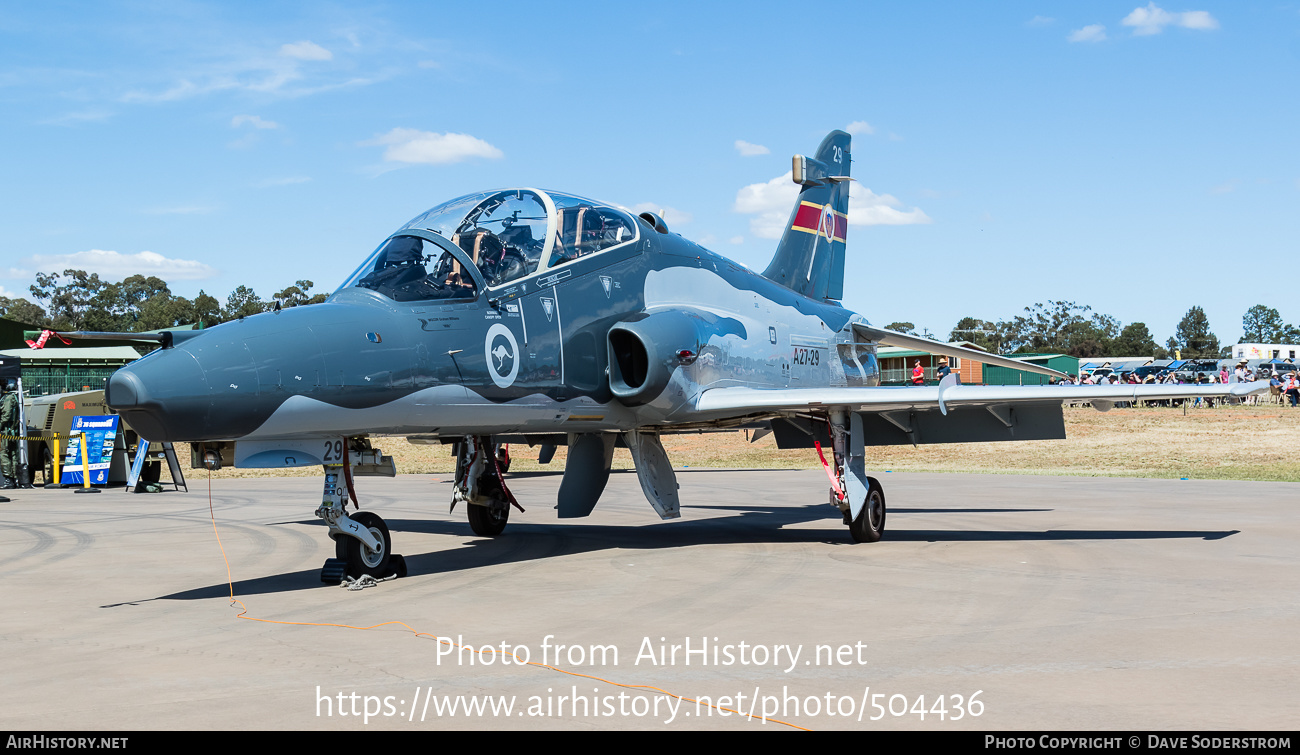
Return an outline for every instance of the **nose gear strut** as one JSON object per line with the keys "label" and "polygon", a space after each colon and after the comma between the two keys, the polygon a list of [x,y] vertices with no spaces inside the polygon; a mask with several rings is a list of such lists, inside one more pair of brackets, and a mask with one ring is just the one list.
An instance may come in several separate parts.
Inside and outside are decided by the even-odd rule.
{"label": "nose gear strut", "polygon": [[350,439],[343,444],[347,448],[339,463],[324,463],[325,476],[322,501],[315,514],[329,525],[329,537],[335,541],[335,558],[327,559],[321,570],[321,582],[338,584],[345,578],[357,579],[366,575],[379,579],[395,576],[406,576],[406,563],[401,555],[392,553],[392,544],[387,525],[381,517],[371,511],[358,511],[350,517],[346,512],[350,493],[357,508],[352,477],[354,468],[359,475],[379,475],[392,476],[396,473],[390,457],[384,457],[380,451],[370,448],[366,439]]}

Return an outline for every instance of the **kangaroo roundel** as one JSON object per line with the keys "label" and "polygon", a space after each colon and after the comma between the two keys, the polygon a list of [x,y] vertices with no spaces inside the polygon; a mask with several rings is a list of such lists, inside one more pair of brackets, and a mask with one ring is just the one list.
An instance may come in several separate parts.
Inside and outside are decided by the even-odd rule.
{"label": "kangaroo roundel", "polygon": [[485,354],[491,378],[498,387],[505,388],[513,384],[517,376],[519,366],[517,342],[514,335],[508,327],[497,322],[489,328],[485,342]]}

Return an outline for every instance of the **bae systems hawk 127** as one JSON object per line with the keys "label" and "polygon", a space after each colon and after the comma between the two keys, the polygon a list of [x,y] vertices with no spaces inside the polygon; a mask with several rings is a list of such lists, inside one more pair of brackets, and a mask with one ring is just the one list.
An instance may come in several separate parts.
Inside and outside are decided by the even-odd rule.
{"label": "bae systems hawk 127", "polygon": [[1085,402],[1106,411],[1114,402],[1203,395],[1238,397],[1259,389],[1257,383],[1213,386],[960,386],[954,373],[933,386],[881,387],[876,347],[890,345],[1063,377],[1055,371],[986,353],[881,329],[843,306],[851,136],[836,130],[825,138],[813,157],[795,156],[792,180],[802,188],[768,268],[760,274],[672,233],[661,218],[557,191],[517,188],[466,195],[429,209],[386,238],[324,303],[263,313],[205,330],[162,334],[162,347],[113,374],[106,399],[144,439],[194,442],[198,464],[264,468],[324,465],[324,496],[316,514],[326,521],[348,575],[401,573],[384,520],[370,511],[346,512],[354,475],[396,474],[391,459],[370,446],[372,436],[405,436],[414,442],[452,444],[457,461],[452,506],[463,505],[475,534],[500,536],[516,503],[507,485],[505,443],[540,444],[546,462],[559,444],[569,447],[556,508],[561,519],[590,515],[606,485],[615,446],[629,448],[645,496],[661,518],[679,516],[678,484],[660,439],[665,433],[748,427],[771,431],[782,448],[803,447],[829,450],[830,500],[856,542],[877,541],[885,531],[886,507],[882,485],[864,470],[864,446],[1064,438],[1063,402]]}

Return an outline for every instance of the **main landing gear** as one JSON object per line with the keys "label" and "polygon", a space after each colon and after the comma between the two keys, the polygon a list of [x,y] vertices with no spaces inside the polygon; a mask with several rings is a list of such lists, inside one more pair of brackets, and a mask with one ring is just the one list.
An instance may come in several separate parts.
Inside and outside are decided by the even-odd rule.
{"label": "main landing gear", "polygon": [[830,415],[829,422],[834,468],[825,458],[819,443],[815,444],[831,482],[830,502],[840,510],[854,542],[878,542],[883,535],[886,517],[886,504],[882,486],[876,478],[866,476],[864,468],[864,446],[860,415],[849,415],[845,410],[833,410]]}
{"label": "main landing gear", "polygon": [[866,497],[860,511],[849,523],[850,533],[855,542],[876,542],[880,540],[884,531],[886,512],[885,497],[880,483],[874,477],[867,477],[868,489]]}
{"label": "main landing gear", "polygon": [[477,536],[494,537],[501,534],[508,522],[511,506],[522,509],[506,485],[504,475],[511,464],[507,446],[493,443],[488,436],[467,436],[455,446],[456,464],[452,510],[461,502],[465,503],[471,529]]}
{"label": "main landing gear", "polygon": [[407,572],[404,557],[392,552],[391,538],[387,525],[379,515],[369,511],[358,511],[349,517],[346,511],[349,495],[356,501],[351,477],[376,475],[395,476],[395,469],[391,457],[384,457],[379,451],[371,449],[365,439],[340,440],[337,446],[339,453],[327,455],[342,462],[324,464],[325,478],[322,503],[314,513],[329,525],[329,536],[335,541],[335,558],[327,559],[321,571],[321,582],[336,584],[348,577],[353,579],[368,576],[379,579],[395,576],[404,577]]}

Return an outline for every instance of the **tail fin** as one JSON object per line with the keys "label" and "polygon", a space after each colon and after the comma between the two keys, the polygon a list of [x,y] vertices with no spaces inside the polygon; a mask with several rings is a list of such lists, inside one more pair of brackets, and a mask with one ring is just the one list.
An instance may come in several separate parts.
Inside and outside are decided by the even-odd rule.
{"label": "tail fin", "polygon": [[793,180],[802,186],[788,225],[763,276],[806,296],[818,299],[842,299],[850,162],[850,134],[836,130],[822,140],[814,159],[798,155],[794,157]]}

